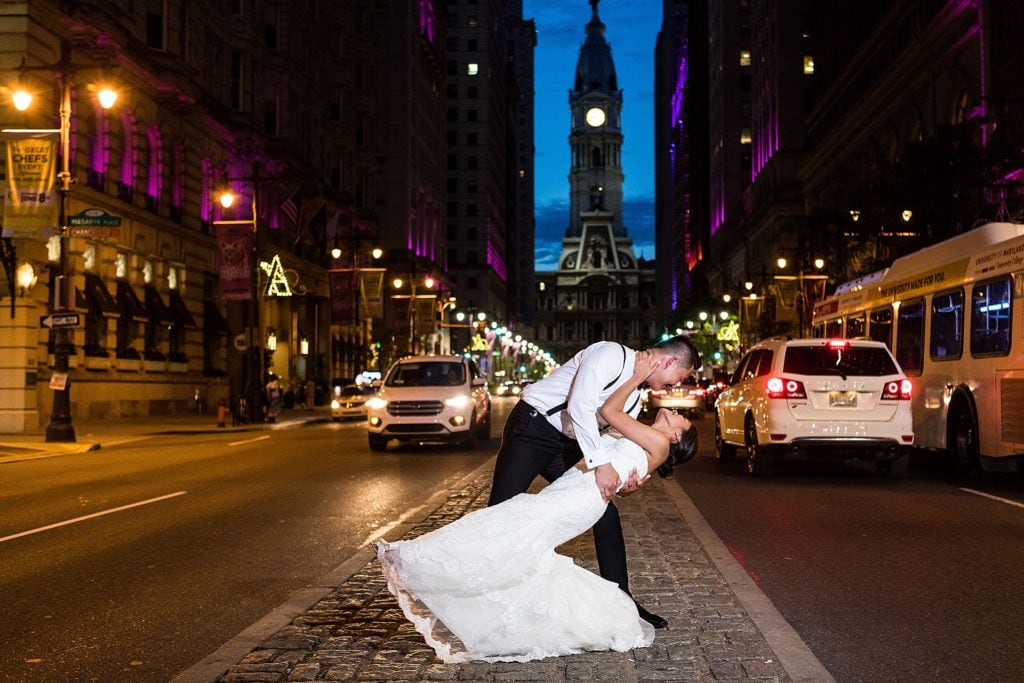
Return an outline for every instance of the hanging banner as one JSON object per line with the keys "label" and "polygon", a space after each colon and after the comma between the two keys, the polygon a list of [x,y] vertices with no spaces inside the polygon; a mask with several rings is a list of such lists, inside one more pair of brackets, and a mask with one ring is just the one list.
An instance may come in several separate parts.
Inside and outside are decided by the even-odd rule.
{"label": "hanging banner", "polygon": [[407,297],[395,297],[391,300],[394,302],[394,331],[398,337],[408,336],[410,332],[410,307],[411,299]]}
{"label": "hanging banner", "polygon": [[361,294],[362,317],[378,320],[383,319],[383,286],[385,269],[360,269],[359,274]]}
{"label": "hanging banner", "polygon": [[3,237],[43,239],[53,233],[59,219],[59,194],[55,189],[57,166],[58,131],[34,131],[4,132],[6,150],[7,180],[5,187],[3,213]]}
{"label": "hanging banner", "polygon": [[329,273],[330,283],[331,309],[331,324],[348,325],[353,324],[356,320],[355,304],[358,293],[356,289],[356,271],[350,270],[333,270]]}
{"label": "hanging banner", "polygon": [[418,335],[424,335],[436,333],[437,321],[437,317],[435,311],[436,299],[436,295],[430,295],[428,296],[417,296],[415,300],[416,330]]}
{"label": "hanging banner", "polygon": [[253,299],[252,282],[255,265],[253,261],[253,246],[251,225],[247,223],[236,224],[232,223],[219,224],[215,222],[218,247],[218,265],[221,297],[225,300],[249,300]]}

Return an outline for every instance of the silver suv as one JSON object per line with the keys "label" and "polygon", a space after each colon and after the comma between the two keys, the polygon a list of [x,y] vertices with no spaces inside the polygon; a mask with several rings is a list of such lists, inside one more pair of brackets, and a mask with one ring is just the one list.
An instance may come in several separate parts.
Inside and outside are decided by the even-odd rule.
{"label": "silver suv", "polygon": [[837,339],[769,339],[755,345],[740,361],[729,385],[717,398],[715,436],[717,456],[722,460],[734,459],[738,447],[746,450],[748,472],[753,475],[770,475],[775,461],[789,455],[838,460],[858,458],[876,462],[880,475],[901,479],[906,470],[913,437],[911,407],[912,386],[886,346],[878,341]]}
{"label": "silver suv", "polygon": [[469,447],[475,447],[477,439],[489,439],[491,431],[491,402],[486,383],[473,360],[457,356],[411,356],[395,362],[387,372],[376,395],[367,401],[368,444],[371,450],[383,451],[391,439],[408,442],[444,441],[461,443]]}

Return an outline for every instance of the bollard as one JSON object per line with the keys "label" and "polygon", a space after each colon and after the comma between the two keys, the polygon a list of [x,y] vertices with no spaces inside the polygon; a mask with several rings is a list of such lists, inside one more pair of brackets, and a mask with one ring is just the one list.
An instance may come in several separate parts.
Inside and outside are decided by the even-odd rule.
{"label": "bollard", "polygon": [[228,412],[228,408],[225,400],[221,398],[218,402],[217,411],[217,428],[226,428],[226,419]]}

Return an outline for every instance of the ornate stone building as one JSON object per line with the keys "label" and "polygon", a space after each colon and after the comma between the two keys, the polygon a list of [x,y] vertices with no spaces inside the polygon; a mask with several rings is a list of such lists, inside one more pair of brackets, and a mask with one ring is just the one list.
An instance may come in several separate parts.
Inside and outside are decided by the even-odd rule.
{"label": "ornate stone building", "polygon": [[571,114],[570,217],[556,271],[536,272],[537,304],[534,338],[562,363],[580,348],[596,341],[612,340],[636,347],[651,343],[660,331],[654,307],[654,268],[636,257],[623,220],[623,191],[621,111],[623,103],[611,51],[597,10],[598,0],[591,0],[592,16],[586,27],[586,38],[580,51],[569,101]]}

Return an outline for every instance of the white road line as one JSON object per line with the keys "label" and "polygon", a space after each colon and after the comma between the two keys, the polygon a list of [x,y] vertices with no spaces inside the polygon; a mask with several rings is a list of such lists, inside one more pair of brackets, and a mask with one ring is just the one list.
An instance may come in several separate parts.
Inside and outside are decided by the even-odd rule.
{"label": "white road line", "polygon": [[263,440],[272,438],[268,435],[264,435],[255,438],[249,439],[233,442],[226,444],[229,446],[233,446],[240,445],[257,442]]}
{"label": "white road line", "polygon": [[188,491],[181,491],[158,497],[137,502],[64,521],[15,534],[0,538],[0,543],[48,530],[53,529],[129,509],[157,502],[178,496],[185,495]]}
{"label": "white road line", "polygon": [[960,488],[960,490],[969,493],[990,499],[1016,507],[1024,509],[1024,503],[1004,498],[968,488]]}

